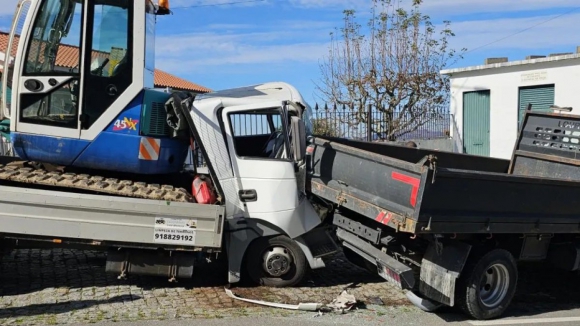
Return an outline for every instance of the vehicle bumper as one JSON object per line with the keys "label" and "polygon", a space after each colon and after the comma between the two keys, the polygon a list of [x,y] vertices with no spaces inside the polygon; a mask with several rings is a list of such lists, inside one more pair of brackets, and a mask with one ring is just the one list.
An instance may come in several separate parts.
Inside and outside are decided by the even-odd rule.
{"label": "vehicle bumper", "polygon": [[348,248],[367,260],[377,266],[378,274],[386,280],[391,282],[401,289],[406,290],[414,289],[415,283],[415,275],[412,269],[408,266],[398,261],[360,238],[354,234],[338,227],[337,232],[337,238],[341,241],[343,246]]}

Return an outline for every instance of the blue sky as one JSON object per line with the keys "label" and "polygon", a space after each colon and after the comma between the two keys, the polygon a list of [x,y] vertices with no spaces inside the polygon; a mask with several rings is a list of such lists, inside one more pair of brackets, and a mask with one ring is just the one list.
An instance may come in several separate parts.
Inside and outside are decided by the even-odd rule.
{"label": "blue sky", "polygon": [[[369,12],[369,0],[267,0],[235,5],[205,6],[242,0],[170,0],[174,15],[159,17],[157,28],[157,49],[156,64],[158,68],[216,90],[269,81],[286,81],[296,86],[312,104],[316,100],[315,85],[320,79],[319,62],[328,51],[329,33],[341,25],[343,9],[357,9],[361,18]],[[458,49],[465,47],[471,51],[453,67],[482,64],[486,57],[508,56],[510,60],[524,59],[526,55],[562,52],[575,52],[580,43],[580,5],[577,0],[424,0],[423,11],[430,15],[435,25],[449,19],[456,34],[450,45]],[[10,23],[16,0],[1,0],[6,4],[0,8],[0,29],[5,30]],[[513,35],[503,40],[494,42],[509,35]],[[564,13],[557,19],[546,21]],[[524,29],[528,31],[514,35]]]}

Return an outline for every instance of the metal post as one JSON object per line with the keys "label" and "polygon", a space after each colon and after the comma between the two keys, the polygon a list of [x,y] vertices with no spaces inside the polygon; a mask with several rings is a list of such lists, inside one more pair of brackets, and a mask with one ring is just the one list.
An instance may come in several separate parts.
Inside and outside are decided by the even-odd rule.
{"label": "metal post", "polygon": [[372,104],[370,104],[368,105],[367,118],[367,140],[368,142],[372,142]]}

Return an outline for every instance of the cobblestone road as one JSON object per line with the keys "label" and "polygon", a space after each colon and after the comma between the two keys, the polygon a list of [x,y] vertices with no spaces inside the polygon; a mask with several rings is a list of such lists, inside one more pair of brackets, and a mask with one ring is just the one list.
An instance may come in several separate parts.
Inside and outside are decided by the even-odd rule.
{"label": "cobblestone road", "polygon": [[[266,308],[233,300],[225,294],[223,287],[226,283],[225,271],[214,268],[197,269],[195,273],[196,279],[175,284],[169,283],[164,278],[132,277],[125,281],[117,280],[116,276],[104,273],[105,255],[99,252],[60,250],[19,250],[3,257],[0,267],[0,325],[41,325],[114,321],[165,320],[200,318],[221,318],[252,315],[281,316],[292,315],[292,311]],[[374,304],[381,301],[387,306],[396,307],[390,310],[393,315],[413,308],[405,298],[402,292],[390,286],[379,278],[355,267],[338,255],[329,262],[327,269],[315,271],[298,287],[282,289],[258,287],[236,287],[233,292],[244,297],[285,303],[314,302],[329,303],[347,286],[357,282],[349,291],[363,304]],[[577,273],[550,270],[541,265],[522,266],[516,296],[506,315],[535,315],[543,312],[571,310],[580,308],[580,301],[576,289],[580,288],[580,278]],[[465,318],[447,310],[439,317],[450,321],[461,320]]]}
{"label": "cobblestone road", "polygon": [[[294,313],[286,310],[263,308],[231,299],[225,293],[223,287],[226,283],[226,272],[214,267],[195,270],[196,279],[173,284],[162,278],[140,277],[133,276],[125,280],[117,280],[116,275],[104,273],[105,253],[65,250],[18,250],[4,257],[1,264],[0,287],[0,324],[54,324],[88,322],[146,320],[153,319],[214,318],[260,314],[277,316]],[[234,288],[234,292],[243,297],[287,303],[312,302],[330,303],[344,287],[358,281],[349,292],[364,302],[376,302],[377,298],[390,305],[409,305],[401,292],[389,286],[378,277],[356,267],[338,256],[330,261],[327,269],[312,272],[300,287],[281,289],[249,286]]]}

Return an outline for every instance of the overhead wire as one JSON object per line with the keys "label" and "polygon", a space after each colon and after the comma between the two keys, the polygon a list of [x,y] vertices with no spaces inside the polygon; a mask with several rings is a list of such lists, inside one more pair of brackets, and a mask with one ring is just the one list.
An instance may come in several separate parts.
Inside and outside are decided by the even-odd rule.
{"label": "overhead wire", "polygon": [[506,36],[485,44],[472,49],[465,52],[464,54],[466,54],[480,49],[499,42],[532,29],[536,27],[554,20],[566,15],[567,15],[579,9],[580,9],[580,6],[576,7],[575,7],[568,11],[558,15],[550,18],[528,27],[513,33]]}
{"label": "overhead wire", "polygon": [[243,4],[250,3],[263,2],[267,0],[245,0],[243,1],[236,1],[224,3],[206,4],[195,5],[187,6],[174,7],[171,9],[184,9],[202,7],[206,7],[221,6],[228,5]]}

